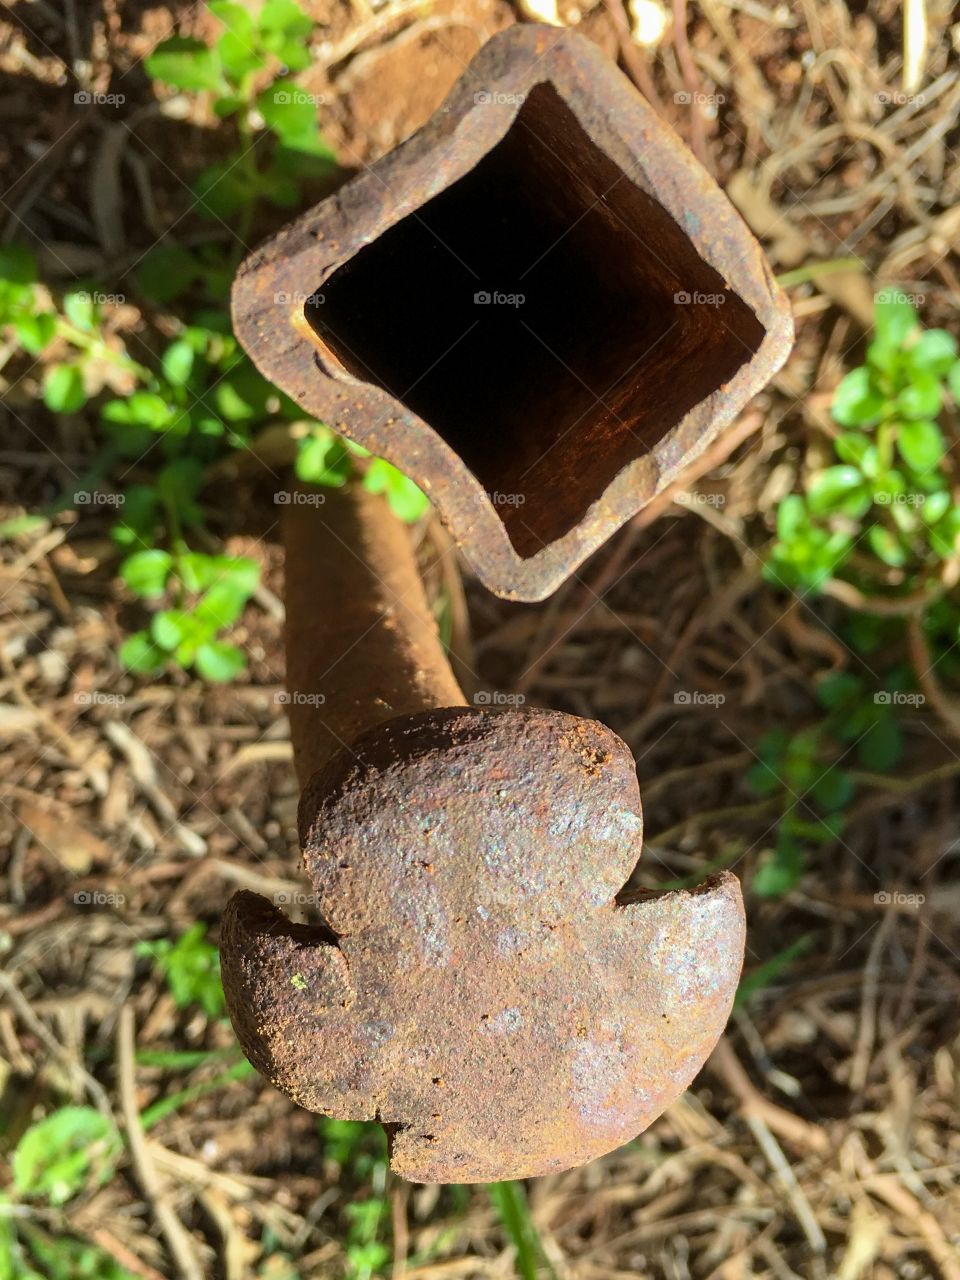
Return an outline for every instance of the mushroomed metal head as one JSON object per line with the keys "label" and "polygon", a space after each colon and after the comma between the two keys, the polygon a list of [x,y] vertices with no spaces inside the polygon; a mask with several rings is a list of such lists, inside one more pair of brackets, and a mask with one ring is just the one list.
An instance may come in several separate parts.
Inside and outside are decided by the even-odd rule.
{"label": "mushroomed metal head", "polygon": [[691,1081],[724,1029],[744,958],[744,919],[739,884],[729,873],[711,877],[700,889],[618,898],[640,854],[641,813],[634,761],[624,742],[598,723],[555,712],[447,709],[396,719],[366,734],[313,777],[300,802],[304,864],[325,926],[294,925],[262,897],[242,892],[229,904],[222,929],[223,980],[231,1016],[248,1058],[279,1088],[311,1111],[346,1119],[378,1119],[389,1132],[393,1170],[416,1182],[487,1181],[557,1172],[599,1156],[643,1131]]}
{"label": "mushroomed metal head", "polygon": [[703,451],[785,361],[793,339],[790,309],[750,231],[719,188],[629,82],[586,37],[552,27],[518,24],[497,35],[477,54],[439,111],[422,130],[278,234],[245,261],[233,288],[234,330],[260,371],[311,414],[403,469],[428,493],[481,580],[497,594],[524,600],[542,599]]}

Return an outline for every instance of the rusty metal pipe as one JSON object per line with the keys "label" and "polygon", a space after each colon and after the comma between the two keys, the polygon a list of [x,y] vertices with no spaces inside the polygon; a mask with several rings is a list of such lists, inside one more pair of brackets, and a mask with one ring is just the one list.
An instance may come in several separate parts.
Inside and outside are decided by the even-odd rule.
{"label": "rusty metal pipe", "polygon": [[[325,492],[295,490],[283,517],[287,584],[286,638],[288,709],[296,770],[301,787],[336,753],[367,731],[392,718],[467,703],[445,656],[424,592],[408,533],[381,498],[358,488]],[[324,500],[321,513],[309,503]]]}
{"label": "rusty metal pipe", "polygon": [[262,373],[314,416],[403,469],[428,493],[471,565],[491,591],[518,600],[541,600],[630,517],[678,478],[784,363],[792,342],[791,310],[753,236],[722,192],[655,112],[589,40],[569,30],[523,23],[497,34],[480,50],[437,113],[418,133],[281,231],[243,263],[231,296],[235,333]]}
{"label": "rusty metal pipe", "polygon": [[[744,948],[743,905],[736,877],[721,872],[695,890],[627,895],[622,891],[640,854],[642,823],[635,764],[627,746],[604,725],[554,711],[467,709],[439,645],[405,535],[381,501],[352,488],[319,508],[297,507],[289,513],[287,602],[292,724],[303,788],[299,817],[303,865],[322,924],[295,925],[272,903],[248,891],[233,896],[220,930],[223,980],[232,1023],[250,1061],[279,1088],[311,1111],[346,1119],[378,1119],[388,1131],[392,1169],[416,1182],[487,1181],[557,1172],[603,1154],[645,1129],[690,1083],[723,1031],[738,983]],[[327,701],[296,701],[295,694],[323,694]]]}

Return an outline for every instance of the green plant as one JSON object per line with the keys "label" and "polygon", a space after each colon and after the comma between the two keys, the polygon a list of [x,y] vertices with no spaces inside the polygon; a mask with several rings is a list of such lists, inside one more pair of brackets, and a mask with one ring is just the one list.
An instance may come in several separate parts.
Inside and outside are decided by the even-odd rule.
{"label": "green plant", "polygon": [[22,1197],[38,1197],[55,1206],[61,1205],[84,1189],[92,1178],[98,1184],[108,1180],[112,1172],[113,1162],[120,1149],[119,1135],[110,1120],[95,1108],[84,1106],[66,1106],[58,1109],[26,1130],[19,1141],[13,1155],[13,1186]]}
{"label": "green plant", "polygon": [[[163,326],[177,329],[172,341],[143,340],[145,359],[135,360],[109,322],[124,296],[93,288],[71,288],[58,301],[38,280],[36,261],[26,248],[0,248],[0,328],[5,340],[4,363],[20,350],[43,365],[41,398],[52,413],[69,414],[97,408],[104,445],[72,496],[66,495],[46,511],[6,521],[1,532],[10,537],[28,533],[65,508],[96,503],[117,509],[111,535],[124,553],[118,574],[149,616],[120,646],[120,661],[137,674],[154,674],[170,666],[190,669],[210,681],[230,681],[246,667],[244,651],[227,637],[258,587],[259,569],[254,559],[221,555],[207,529],[202,493],[214,468],[229,451],[247,449],[257,434],[283,426],[295,444],[296,470],[301,478],[320,485],[341,484],[356,470],[369,490],[382,492],[401,518],[416,521],[429,505],[418,488],[391,465],[337,439],[325,425],[304,419],[298,407],[267,384],[236,344],[223,307]],[[223,27],[211,45],[181,35],[160,44],[146,61],[151,75],[188,92],[210,92],[216,115],[236,120],[240,150],[201,175],[196,186],[199,211],[222,217],[248,221],[260,197],[281,205],[294,204],[300,179],[329,172],[333,156],[316,131],[315,101],[288,78],[310,64],[306,43],[313,25],[292,0],[268,0],[255,14],[231,0],[216,0],[208,7]],[[168,302],[200,279],[219,304],[236,267],[209,247],[197,256],[168,243],[146,257],[138,278],[153,299]],[[113,492],[101,492],[111,476],[117,477]]]}
{"label": "green plant", "polygon": [[137,1280],[137,1277],[96,1246],[66,1235],[52,1235],[24,1218],[15,1202],[0,1194],[0,1280]]}
{"label": "green plant", "polygon": [[[747,784],[757,797],[779,797],[782,805],[774,846],[763,858],[750,886],[757,895],[772,897],[783,896],[803,877],[811,847],[835,844],[841,837],[846,819],[846,810],[855,793],[855,782],[844,762],[852,752],[863,768],[883,773],[893,767],[901,757],[902,743],[890,695],[871,693],[864,680],[852,673],[840,672],[825,676],[817,686],[817,700],[825,715],[815,724],[797,733],[778,728],[762,735],[758,747],[758,762],[747,773]],[[902,688],[902,674],[895,687]]]}
{"label": "green plant", "polygon": [[102,385],[109,370],[132,378],[149,377],[149,371],[132,359],[126,351],[108,343],[102,333],[103,300],[110,296],[96,289],[77,286],[64,293],[58,307],[50,292],[39,283],[36,258],[25,246],[13,244],[0,247],[0,328],[9,339],[0,368],[20,349],[35,357],[55,349],[58,357],[45,362],[42,380],[42,401],[53,413],[76,413],[87,403],[91,387]]}
{"label": "green plant", "polygon": [[187,929],[175,942],[168,939],[137,943],[136,955],[150,957],[163,975],[178,1009],[198,1004],[211,1019],[221,1017],[225,1012],[225,1000],[220,975],[219,953],[217,947],[206,940],[206,927],[201,921]]}
{"label": "green plant", "polygon": [[[202,171],[193,187],[197,210],[206,216],[222,219],[240,217],[239,238],[245,239],[256,202],[261,198],[284,209],[296,205],[301,179],[327,176],[335,166],[334,154],[318,133],[316,117],[317,96],[304,92],[290,75],[310,66],[308,40],[314,25],[293,0],[268,0],[255,12],[231,0],[212,0],[207,7],[224,28],[211,45],[183,35],[163,41],[145,60],[148,74],[182,91],[210,93],[215,115],[236,123],[238,142],[236,151]],[[166,266],[188,284],[192,265],[189,255],[173,259],[168,254]]]}
{"label": "green plant", "polygon": [[517,1273],[524,1280],[536,1280],[539,1268],[545,1265],[551,1277],[554,1272],[547,1262],[542,1243],[531,1218],[524,1184],[514,1181],[504,1181],[488,1185],[488,1193],[506,1234],[514,1246]]}
{"label": "green plant", "polygon": [[[337,436],[325,424],[315,423],[300,437],[294,470],[300,480],[322,487],[342,487],[359,468],[364,488],[373,493],[383,493],[397,517],[413,524],[429,510],[429,500],[414,482],[385,460],[371,456],[367,450],[351,441]],[[353,459],[368,460],[358,464]]]}
{"label": "green plant", "polygon": [[939,419],[946,402],[960,403],[960,367],[955,339],[943,329],[921,330],[918,314],[906,296],[892,290],[878,294],[875,304],[875,331],[866,353],[866,363],[843,377],[832,400],[831,414],[841,430],[830,438],[834,461],[808,475],[804,494],[791,494],[779,504],[776,536],[765,572],[770,582],[818,592],[840,577],[867,596],[905,597],[920,591],[935,596],[945,589],[944,563],[955,559],[960,528],[960,510],[951,481],[947,447]]}
{"label": "green plant", "polygon": [[387,1148],[386,1135],[379,1124],[336,1120],[325,1117],[317,1122],[325,1157],[340,1167],[340,1185],[358,1186],[368,1182],[371,1189],[369,1194],[344,1205],[345,1231],[344,1246],[349,1280],[366,1280],[382,1271],[390,1259],[390,1249],[381,1237],[382,1226],[389,1221],[389,1208],[383,1193],[387,1167]]}

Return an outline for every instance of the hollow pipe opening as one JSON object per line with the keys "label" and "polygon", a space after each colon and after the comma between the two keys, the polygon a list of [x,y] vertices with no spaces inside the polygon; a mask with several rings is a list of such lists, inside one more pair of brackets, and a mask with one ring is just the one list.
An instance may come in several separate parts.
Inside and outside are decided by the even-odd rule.
{"label": "hollow pipe opening", "polygon": [[459,456],[489,494],[517,554],[527,559],[575,527],[625,465],[651,450],[698,403],[716,391],[756,354],[765,333],[753,311],[698,254],[684,230],[642,186],[641,172],[626,173],[593,142],[555,88],[545,81],[530,90],[506,133],[469,172],[384,232],[334,272],[305,308],[306,319],[352,377],[382,387],[431,426]]}

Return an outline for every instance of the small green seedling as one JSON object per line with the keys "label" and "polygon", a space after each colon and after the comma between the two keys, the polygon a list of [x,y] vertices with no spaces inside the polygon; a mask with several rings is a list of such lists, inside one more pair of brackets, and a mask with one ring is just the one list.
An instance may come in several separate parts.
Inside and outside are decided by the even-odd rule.
{"label": "small green seedling", "polygon": [[110,1120],[95,1108],[84,1106],[66,1106],[59,1109],[27,1129],[18,1142],[12,1162],[14,1188],[21,1197],[42,1200],[53,1206],[62,1205],[87,1188],[101,1185],[111,1177],[115,1160],[122,1146],[119,1135]]}
{"label": "small green seedling", "polygon": [[416,484],[384,459],[372,457],[367,450],[353,442],[337,436],[323,424],[317,423],[300,440],[294,469],[299,479],[321,487],[342,487],[358,468],[353,459],[367,460],[366,465],[359,464],[363,487],[370,492],[383,493],[395,515],[406,523],[416,523],[429,509],[429,500]]}
{"label": "small green seedling", "polygon": [[817,701],[826,715],[815,725],[796,733],[777,728],[763,735],[758,746],[759,761],[747,774],[748,787],[759,797],[780,797],[784,813],[777,823],[775,844],[762,860],[750,886],[760,896],[779,897],[792,890],[803,877],[811,847],[835,844],[841,837],[846,819],[845,810],[855,794],[855,783],[845,763],[852,754],[863,768],[878,772],[888,772],[900,759],[902,743],[891,700],[878,699],[858,676],[840,671],[823,678],[817,686]]}
{"label": "small green seedling", "polygon": [[841,430],[831,439],[836,462],[810,476],[803,494],[791,494],[781,502],[777,515],[777,539],[771,550],[765,576],[774,583],[816,593],[840,575],[867,595],[895,596],[936,587],[944,561],[955,558],[960,530],[960,511],[948,472],[947,447],[938,419],[948,399],[960,404],[960,365],[955,338],[943,329],[922,330],[915,309],[904,295],[891,289],[878,295],[875,305],[875,331],[863,366],[848,373],[836,390],[830,412]]}
{"label": "small green seedling", "polygon": [[177,1007],[184,1008],[199,1005],[209,1018],[219,1018],[225,1014],[225,1001],[220,974],[219,953],[217,947],[206,939],[206,927],[201,921],[192,926],[174,942],[168,939],[138,943],[136,950],[137,955],[151,958],[163,975]]}
{"label": "small green seedling", "polygon": [[317,97],[302,90],[291,76],[310,66],[309,38],[314,24],[292,0],[267,0],[257,12],[231,0],[212,0],[207,7],[223,28],[212,44],[180,35],[162,42],[146,59],[147,74],[181,91],[209,93],[214,111],[221,119],[232,118],[237,126],[239,149],[201,172],[193,188],[198,212],[218,220],[241,217],[240,238],[258,199],[285,208],[296,206],[301,179],[327,176],[335,167],[335,156],[317,131]]}

